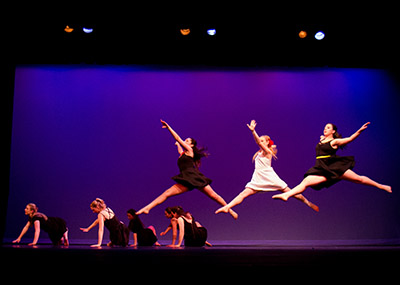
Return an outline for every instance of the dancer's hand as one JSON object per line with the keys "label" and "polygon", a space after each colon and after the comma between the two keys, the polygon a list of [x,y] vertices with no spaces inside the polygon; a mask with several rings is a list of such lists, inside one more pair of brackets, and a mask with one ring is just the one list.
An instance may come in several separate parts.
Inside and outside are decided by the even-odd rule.
{"label": "dancer's hand", "polygon": [[169,127],[168,123],[164,121],[161,119],[160,120],[163,125],[162,128],[168,128]]}
{"label": "dancer's hand", "polygon": [[364,124],[359,130],[359,132],[361,132],[365,130],[368,126],[370,123],[371,122],[368,122]]}
{"label": "dancer's hand", "polygon": [[247,124],[247,125],[250,130],[253,131],[255,130],[256,124],[257,124],[255,120],[252,120],[250,124],[251,125]]}

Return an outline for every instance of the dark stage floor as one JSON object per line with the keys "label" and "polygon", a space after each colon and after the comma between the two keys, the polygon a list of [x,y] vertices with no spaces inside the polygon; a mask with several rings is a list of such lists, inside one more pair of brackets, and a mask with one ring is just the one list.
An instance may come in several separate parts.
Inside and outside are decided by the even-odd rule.
{"label": "dark stage floor", "polygon": [[129,272],[136,272],[134,274],[154,272],[154,278],[171,278],[162,274],[184,271],[202,275],[214,272],[222,274],[214,276],[225,277],[244,276],[248,274],[256,276],[289,272],[284,278],[300,278],[297,274],[302,272],[306,275],[301,278],[308,278],[323,273],[326,278],[337,278],[347,273],[347,278],[367,279],[371,277],[378,277],[380,280],[399,275],[400,246],[321,246],[317,247],[303,246],[216,246],[209,248],[177,248],[157,247],[129,248],[112,248],[104,247],[100,249],[92,248],[86,245],[73,245],[68,247],[53,247],[49,245],[40,245],[34,248],[26,245],[2,245],[0,249],[0,257],[7,264],[0,269],[5,272],[17,268],[27,268],[50,271],[51,270],[58,271],[62,269],[66,276],[73,274],[80,274],[97,270],[104,270],[104,274],[111,272],[118,272],[124,276],[129,276]]}

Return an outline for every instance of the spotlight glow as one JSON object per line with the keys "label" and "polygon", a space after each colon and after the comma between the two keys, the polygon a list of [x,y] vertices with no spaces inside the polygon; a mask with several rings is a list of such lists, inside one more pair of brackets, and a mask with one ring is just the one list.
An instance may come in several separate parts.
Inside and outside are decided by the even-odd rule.
{"label": "spotlight glow", "polygon": [[320,40],[322,40],[325,36],[325,34],[321,31],[317,32],[315,35],[315,39]]}
{"label": "spotlight glow", "polygon": [[299,32],[298,36],[302,39],[307,37],[307,32],[303,30]]}
{"label": "spotlight glow", "polygon": [[75,29],[71,28],[67,25],[64,30],[65,32],[70,33]]}
{"label": "spotlight glow", "polygon": [[93,28],[87,28],[83,27],[83,32],[88,34],[93,32]]}
{"label": "spotlight glow", "polygon": [[191,31],[190,29],[180,29],[180,33],[184,36],[189,35]]}
{"label": "spotlight glow", "polygon": [[208,29],[207,32],[208,35],[212,36],[216,35],[216,29]]}

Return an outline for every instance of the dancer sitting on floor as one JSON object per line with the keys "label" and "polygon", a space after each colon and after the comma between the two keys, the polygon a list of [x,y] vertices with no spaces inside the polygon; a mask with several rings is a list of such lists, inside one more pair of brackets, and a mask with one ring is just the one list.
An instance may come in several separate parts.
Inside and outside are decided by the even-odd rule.
{"label": "dancer sitting on floor", "polygon": [[[246,185],[244,190],[227,205],[218,209],[215,213],[217,214],[222,212],[226,212],[233,207],[241,203],[247,197],[261,192],[272,191],[281,191],[286,192],[290,190],[286,183],[280,179],[271,166],[272,157],[276,158],[277,149],[270,137],[266,135],[259,137],[255,129],[256,125],[256,121],[252,120],[250,124],[246,124],[252,133],[256,143],[261,148],[253,155],[253,162],[255,162],[255,169],[251,181]],[[296,198],[318,212],[319,208],[315,205],[307,200],[303,195],[297,195]]]}
{"label": "dancer sitting on floor", "polygon": [[316,190],[320,190],[325,187],[327,188],[338,182],[340,180],[345,180],[360,184],[373,186],[390,193],[392,192],[391,187],[387,185],[380,184],[365,176],[361,176],[352,171],[355,163],[353,156],[345,156],[341,157],[336,155],[338,148],[342,148],[349,143],[356,139],[368,126],[370,122],[366,123],[350,137],[343,138],[337,131],[336,125],[329,123],[325,126],[324,130],[319,142],[316,147],[316,164],[306,172],[304,176],[305,177],[301,183],[290,191],[285,193],[273,196],[274,199],[281,199],[285,201],[292,196],[302,193],[307,187],[311,187]]}
{"label": "dancer sitting on floor", "polygon": [[92,211],[97,214],[98,218],[87,228],[79,228],[84,232],[88,232],[97,225],[99,225],[98,234],[98,243],[90,246],[93,247],[101,247],[103,239],[104,230],[104,226],[109,230],[110,236],[110,241],[106,246],[115,246],[113,245],[122,246],[127,246],[129,241],[129,229],[121,222],[118,219],[114,213],[110,208],[106,206],[105,202],[101,198],[97,198],[89,205]]}
{"label": "dancer sitting on floor", "polygon": [[130,220],[128,227],[129,230],[133,232],[133,238],[134,242],[132,246],[134,247],[139,246],[150,246],[154,245],[159,246],[161,245],[157,242],[157,238],[155,228],[152,226],[145,228],[142,222],[134,209],[129,209],[127,212],[128,219]]}
{"label": "dancer sitting on floor", "polygon": [[[198,149],[196,140],[192,138],[188,138],[184,141],[180,137],[165,121],[161,120],[162,127],[167,129],[171,134],[178,144],[177,145],[180,156],[178,160],[178,166],[180,170],[180,174],[171,178],[177,183],[164,192],[149,204],[137,212],[138,215],[143,213],[148,214],[151,209],[162,203],[168,198],[175,195],[181,194],[185,192],[190,191],[196,188],[224,207],[226,204],[225,200],[212,189],[210,185],[212,180],[206,177],[199,171],[199,167],[201,158],[207,156],[203,148]],[[237,215],[233,210],[229,210],[229,212],[236,220]]]}
{"label": "dancer sitting on floor", "polygon": [[29,216],[29,220],[25,226],[22,230],[19,236],[13,243],[20,243],[21,239],[29,229],[33,225],[35,230],[33,242],[27,245],[36,245],[39,239],[41,229],[48,233],[50,239],[54,245],[62,245],[69,246],[68,235],[68,230],[66,226],[66,222],[62,218],[54,217],[48,217],[44,214],[38,212],[38,208],[34,203],[29,203],[25,209],[25,215]]}
{"label": "dancer sitting on floor", "polygon": [[179,206],[171,208],[171,211],[175,219],[177,219],[177,223],[179,228],[179,234],[178,243],[169,245],[171,247],[180,247],[184,240],[184,247],[201,247],[205,245],[210,246],[212,245],[207,241],[207,230],[199,222],[195,221],[193,217],[190,213],[186,212]]}

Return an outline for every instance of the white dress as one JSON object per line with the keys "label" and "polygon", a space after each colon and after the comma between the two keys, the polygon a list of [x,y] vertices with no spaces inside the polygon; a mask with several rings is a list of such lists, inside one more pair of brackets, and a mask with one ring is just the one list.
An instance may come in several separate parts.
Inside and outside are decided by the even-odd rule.
{"label": "white dress", "polygon": [[281,190],[287,187],[287,184],[282,180],[280,178],[275,172],[271,166],[271,160],[264,156],[258,154],[255,159],[255,169],[252,178],[250,182],[246,184],[246,188],[250,188],[257,191],[274,191]]}

